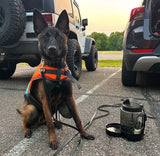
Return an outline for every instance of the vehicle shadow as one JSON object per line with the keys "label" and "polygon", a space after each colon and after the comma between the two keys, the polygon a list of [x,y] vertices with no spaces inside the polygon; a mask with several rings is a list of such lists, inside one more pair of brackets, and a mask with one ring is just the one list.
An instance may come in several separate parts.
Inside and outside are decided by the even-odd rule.
{"label": "vehicle shadow", "polygon": [[152,89],[152,87],[156,88],[160,88],[160,73],[147,73],[139,72],[137,75],[137,85],[144,87],[151,87]]}
{"label": "vehicle shadow", "polygon": [[24,69],[20,70],[16,70],[16,71],[13,76],[9,79],[5,80],[0,80],[0,89],[15,90],[25,90],[34,72],[34,69]]}

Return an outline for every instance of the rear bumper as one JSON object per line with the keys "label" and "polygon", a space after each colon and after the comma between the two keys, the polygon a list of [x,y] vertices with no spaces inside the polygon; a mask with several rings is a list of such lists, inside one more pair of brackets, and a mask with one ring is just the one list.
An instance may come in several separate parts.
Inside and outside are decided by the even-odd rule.
{"label": "rear bumper", "polygon": [[156,64],[158,67],[158,63],[160,66],[160,57],[154,56],[142,56],[144,57],[140,57],[136,62],[133,68],[133,71],[145,71],[143,72],[147,71],[145,72],[149,71],[151,71],[154,69],[152,69]]}
{"label": "rear bumper", "polygon": [[154,72],[160,72],[160,54],[157,53],[156,48],[153,53],[144,53],[146,54],[141,53],[137,54],[133,53],[129,50],[128,49],[126,53],[125,51],[125,55],[123,55],[123,60],[125,64],[128,71],[136,71],[149,72],[147,71]]}
{"label": "rear bumper", "polygon": [[13,45],[8,46],[4,47],[0,47],[0,63],[7,60],[7,61],[11,61],[10,60],[15,62],[16,63],[22,62],[26,62],[28,63],[32,61],[32,63],[35,59],[35,61],[39,61],[40,60],[40,56],[38,50],[38,42],[36,41],[32,41],[28,42],[19,42]]}

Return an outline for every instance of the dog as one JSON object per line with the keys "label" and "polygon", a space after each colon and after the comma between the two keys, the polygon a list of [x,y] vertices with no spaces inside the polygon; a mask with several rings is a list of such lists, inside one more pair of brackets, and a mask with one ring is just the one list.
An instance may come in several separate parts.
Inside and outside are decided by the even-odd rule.
{"label": "dog", "polygon": [[[30,138],[32,133],[31,130],[31,126],[37,124],[46,123],[48,129],[49,143],[51,148],[55,150],[58,146],[58,142],[55,133],[55,126],[52,120],[52,116],[56,113],[56,108],[64,118],[73,118],[75,122],[76,126],[82,137],[89,140],[93,140],[94,136],[90,134],[86,131],[82,125],[77,109],[74,97],[73,98],[72,82],[64,73],[68,71],[66,62],[67,48],[67,41],[69,33],[69,20],[67,12],[63,10],[58,19],[55,27],[49,27],[41,13],[35,9],[33,13],[33,20],[34,30],[38,37],[38,47],[40,54],[42,61],[43,59],[41,66],[37,68],[37,72],[42,70],[46,75],[45,71],[49,70],[49,72],[52,68],[56,69],[60,69],[60,73],[63,74],[55,77],[59,77],[59,80],[52,81],[50,78],[46,78],[47,89],[48,91],[49,100],[47,100],[47,94],[45,90],[44,83],[41,77],[38,78],[34,81],[29,83],[28,88],[30,87],[30,91],[29,95],[32,95],[32,100],[27,99],[27,93],[25,94],[26,96],[24,100],[24,107],[21,109],[17,109],[17,112],[21,115],[23,119],[22,124],[24,128],[24,134],[26,138]],[[41,104],[40,108],[30,102],[35,100],[35,99]],[[25,91],[28,92],[28,89]],[[55,74],[52,75],[55,76]]]}

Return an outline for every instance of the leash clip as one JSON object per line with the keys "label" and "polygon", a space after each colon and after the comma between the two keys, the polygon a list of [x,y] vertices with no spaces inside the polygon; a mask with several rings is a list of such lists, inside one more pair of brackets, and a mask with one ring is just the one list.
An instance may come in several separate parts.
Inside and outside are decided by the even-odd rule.
{"label": "leash clip", "polygon": [[44,73],[45,72],[44,63],[44,59],[41,60],[42,67],[40,69],[41,74],[43,72]]}

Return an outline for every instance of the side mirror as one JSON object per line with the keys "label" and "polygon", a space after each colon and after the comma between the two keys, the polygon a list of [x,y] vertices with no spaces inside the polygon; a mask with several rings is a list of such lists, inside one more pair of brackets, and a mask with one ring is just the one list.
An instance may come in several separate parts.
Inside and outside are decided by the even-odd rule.
{"label": "side mirror", "polygon": [[82,26],[85,28],[81,29],[84,31],[86,26],[88,26],[88,19],[83,19],[82,22]]}

